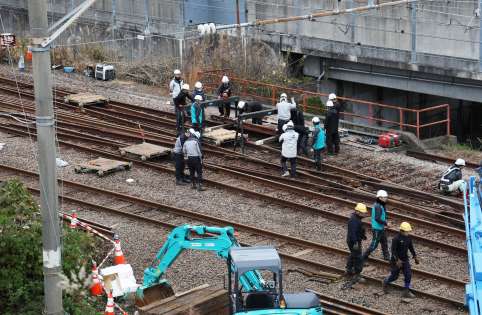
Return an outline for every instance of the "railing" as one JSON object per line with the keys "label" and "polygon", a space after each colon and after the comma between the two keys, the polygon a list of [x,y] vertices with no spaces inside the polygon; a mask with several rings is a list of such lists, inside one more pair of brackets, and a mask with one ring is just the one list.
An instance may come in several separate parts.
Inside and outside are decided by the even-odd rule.
{"label": "railing", "polygon": [[[440,125],[443,127],[437,129],[434,135],[431,129],[424,133],[429,135],[429,137],[438,135],[450,135],[450,108],[448,104],[439,105],[422,109],[411,109],[362,100],[343,97],[338,97],[345,105],[342,115],[346,117],[351,117],[353,121],[362,120],[364,124],[381,126],[393,129],[404,130],[409,130],[415,133],[418,139],[420,138],[424,129]],[[302,105],[305,112],[316,114],[322,114],[326,111],[323,100],[328,98],[328,94],[287,87],[238,78],[232,75],[230,69],[216,70],[202,71],[198,73],[198,78],[208,92],[215,92],[221,81],[221,77],[225,74],[228,75],[230,80],[233,84],[234,93],[237,95],[258,100],[274,106],[278,102],[280,93],[287,93],[290,97],[294,97],[298,104]],[[438,120],[432,121],[434,116]],[[437,118],[441,116],[444,118]]]}

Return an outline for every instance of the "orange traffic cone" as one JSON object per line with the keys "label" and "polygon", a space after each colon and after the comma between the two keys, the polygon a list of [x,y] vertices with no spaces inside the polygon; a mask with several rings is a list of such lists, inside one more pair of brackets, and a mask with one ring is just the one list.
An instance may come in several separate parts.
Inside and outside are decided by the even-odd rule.
{"label": "orange traffic cone", "polygon": [[78,222],[77,215],[77,214],[75,210],[73,210],[71,215],[69,227],[72,229],[76,229],[77,226],[79,221]]}
{"label": "orange traffic cone", "polygon": [[105,315],[115,315],[114,305],[114,301],[111,290],[110,292],[109,290],[108,297],[108,298],[105,310]]}
{"label": "orange traffic cone", "polygon": [[98,272],[97,267],[95,262],[93,262],[92,271],[92,279],[93,283],[91,287],[90,286],[90,291],[92,296],[97,296],[102,295],[103,289],[102,290],[102,285],[100,281],[98,276]]}
{"label": "orange traffic cone", "polygon": [[115,247],[114,256],[114,264],[117,265],[124,264],[126,263],[125,258],[122,251],[119,237],[116,233],[114,236]]}

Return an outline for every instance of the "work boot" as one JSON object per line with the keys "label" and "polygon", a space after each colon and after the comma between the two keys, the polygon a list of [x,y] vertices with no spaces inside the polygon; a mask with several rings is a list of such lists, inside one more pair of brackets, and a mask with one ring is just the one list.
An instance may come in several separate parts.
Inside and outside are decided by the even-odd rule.
{"label": "work boot", "polygon": [[202,185],[200,182],[197,186],[197,189],[199,192],[207,190],[202,186]]}
{"label": "work boot", "polygon": [[382,280],[382,289],[385,294],[388,294],[389,292],[388,283],[385,282],[385,280]]}
{"label": "work boot", "polygon": [[321,171],[321,163],[317,163],[316,165],[316,169],[317,171]]}
{"label": "work boot", "polygon": [[178,185],[183,186],[187,184],[181,180],[177,179],[176,181],[176,185]]}
{"label": "work boot", "polygon": [[190,183],[191,181],[189,177],[183,177],[182,181],[185,183]]}
{"label": "work boot", "polygon": [[290,175],[291,174],[287,171],[285,172],[280,176],[285,177],[286,177]]}
{"label": "work boot", "polygon": [[192,182],[192,187],[190,188],[194,189],[198,188],[197,187],[195,182],[193,180]]}
{"label": "work boot", "polygon": [[402,295],[403,298],[408,298],[410,299],[415,298],[415,295],[411,292],[409,288],[405,288]]}

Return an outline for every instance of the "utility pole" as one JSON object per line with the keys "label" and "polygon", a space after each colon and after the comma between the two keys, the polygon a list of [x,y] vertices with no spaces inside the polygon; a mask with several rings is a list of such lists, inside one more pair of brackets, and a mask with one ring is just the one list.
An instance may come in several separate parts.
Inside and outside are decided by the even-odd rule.
{"label": "utility pole", "polygon": [[42,219],[43,227],[42,231],[43,251],[44,295],[45,308],[44,315],[63,315],[62,296],[62,290],[60,286],[61,262],[60,229],[57,209],[58,201],[58,193],[56,173],[56,155],[54,117],[51,75],[50,44],[43,47],[42,43],[48,36],[47,0],[28,0],[28,13],[32,40],[33,74],[36,109],[36,120],[38,151],[38,161]]}
{"label": "utility pole", "polygon": [[236,24],[238,24],[239,26],[240,22],[240,13],[239,0],[236,0]]}

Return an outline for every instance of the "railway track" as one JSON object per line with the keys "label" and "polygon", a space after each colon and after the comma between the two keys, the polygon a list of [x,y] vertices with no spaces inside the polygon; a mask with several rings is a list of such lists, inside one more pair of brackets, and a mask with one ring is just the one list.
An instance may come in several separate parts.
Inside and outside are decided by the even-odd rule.
{"label": "railway track", "polygon": [[[173,207],[162,203],[104,189],[64,180],[59,182],[64,186],[64,194],[60,197],[65,202],[72,203],[87,208],[119,215],[168,228],[172,228],[182,223],[201,224],[232,225],[238,232],[240,241],[247,246],[254,245],[260,238],[280,248],[280,254],[284,259],[296,264],[307,266],[314,270],[323,270],[334,274],[343,275],[344,269],[320,262],[319,257],[326,257],[326,247],[320,244],[259,228],[227,220],[190,210]],[[433,284],[435,280],[440,281],[440,286],[449,285],[453,288],[457,286],[461,295],[459,300],[454,299],[454,294],[447,295],[430,293],[414,288],[414,292],[419,296],[450,304],[460,308],[463,304],[463,293],[464,283],[454,279],[421,271],[414,269],[414,283],[421,285],[426,280]],[[20,175],[31,191],[38,194],[39,190],[35,186],[37,179],[36,173],[4,165],[0,165],[2,177],[12,177],[12,175]],[[370,259],[370,263],[375,263],[385,266],[370,275],[364,275],[371,287],[376,292],[380,290],[380,275],[386,274],[387,266],[382,262],[375,259]],[[117,202],[129,202],[131,210],[123,210],[112,207]],[[98,202],[99,196],[106,196],[106,202]],[[336,259],[332,252],[329,256],[333,262]],[[344,262],[345,257],[341,256],[338,262]],[[394,286],[398,288],[403,288],[399,285]],[[95,202],[89,201],[95,198]]]}

